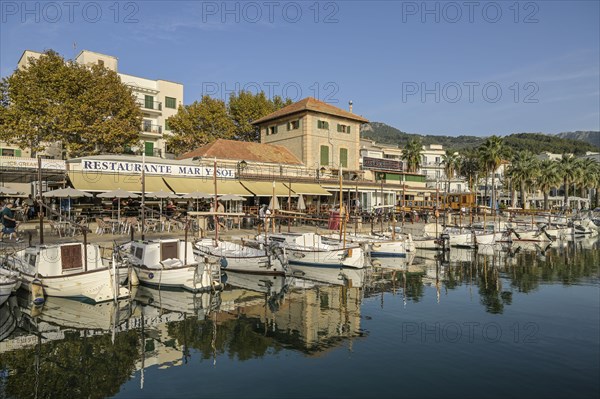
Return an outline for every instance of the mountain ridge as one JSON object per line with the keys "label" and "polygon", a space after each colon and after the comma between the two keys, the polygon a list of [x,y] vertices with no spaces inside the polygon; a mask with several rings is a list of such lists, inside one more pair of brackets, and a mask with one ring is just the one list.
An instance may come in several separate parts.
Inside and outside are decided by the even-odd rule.
{"label": "mountain ridge", "polygon": [[[536,154],[546,151],[556,153],[573,153],[577,155],[584,155],[587,151],[600,152],[600,132],[590,131],[577,131],[554,134],[547,134],[539,132],[533,133],[518,133],[502,136],[507,146],[515,150],[528,150]],[[430,135],[404,132],[394,127],[381,122],[371,122],[362,126],[360,134],[362,139],[368,139],[373,140],[377,143],[404,146],[410,139],[421,138],[424,145],[435,144],[441,144],[446,149],[458,151],[474,148],[484,143],[487,137],[463,135],[458,136]]]}

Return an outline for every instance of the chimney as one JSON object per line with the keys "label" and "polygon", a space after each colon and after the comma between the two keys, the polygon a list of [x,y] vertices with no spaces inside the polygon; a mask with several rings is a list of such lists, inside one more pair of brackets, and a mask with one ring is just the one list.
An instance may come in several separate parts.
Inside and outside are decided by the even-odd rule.
{"label": "chimney", "polygon": [[353,111],[353,103],[351,99],[349,102],[349,112],[352,113]]}

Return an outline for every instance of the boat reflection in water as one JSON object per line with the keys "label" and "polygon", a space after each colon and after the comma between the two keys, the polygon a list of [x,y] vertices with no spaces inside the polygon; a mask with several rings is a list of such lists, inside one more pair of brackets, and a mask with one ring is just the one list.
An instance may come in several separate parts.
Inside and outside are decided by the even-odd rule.
{"label": "boat reflection in water", "polygon": [[[461,314],[467,306],[475,322],[482,322],[492,314],[499,323],[503,321],[501,314],[525,301],[536,302],[541,286],[561,284],[563,288],[582,289],[597,282],[600,253],[597,241],[582,240],[529,248],[524,242],[508,247],[480,247],[478,251],[453,249],[449,252],[419,251],[404,263],[394,263],[392,267],[338,268],[292,265],[290,276],[249,274],[230,272],[224,291],[195,293],[184,290],[167,290],[141,286],[134,289],[134,300],[93,304],[61,298],[50,297],[42,308],[31,306],[31,295],[26,290],[10,297],[0,309],[0,369],[5,374],[0,380],[1,393],[8,397],[57,397],[62,392],[77,392],[77,396],[96,397],[145,395],[150,388],[155,396],[173,396],[163,383],[165,378],[182,378],[183,373],[202,373],[209,369],[217,379],[226,379],[232,390],[252,389],[250,396],[260,396],[246,381],[238,382],[239,370],[247,366],[267,375],[275,360],[284,367],[292,366],[305,378],[307,371],[297,365],[310,363],[318,367],[330,367],[340,350],[356,352],[356,356],[335,364],[334,381],[338,383],[360,365],[355,359],[364,359],[365,351],[396,355],[430,348],[420,341],[416,347],[405,341],[400,348],[397,340],[398,312],[403,304],[419,323],[421,319],[435,321],[428,310],[437,309],[460,321]],[[198,393],[196,380],[181,383],[181,396],[193,396]],[[447,371],[454,359],[445,360],[436,355],[444,343],[436,342],[435,360]],[[223,386],[214,386],[204,393],[210,397],[219,396]],[[328,391],[322,396],[334,396],[336,391]],[[508,341],[502,350],[512,350]]]}

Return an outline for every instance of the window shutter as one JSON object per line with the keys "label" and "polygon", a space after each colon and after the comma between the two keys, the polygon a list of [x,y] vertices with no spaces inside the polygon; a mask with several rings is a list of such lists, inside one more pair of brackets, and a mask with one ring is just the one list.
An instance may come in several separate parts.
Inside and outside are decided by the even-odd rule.
{"label": "window shutter", "polygon": [[340,163],[342,167],[348,167],[348,161],[347,163],[348,154],[348,150],[345,148],[340,148]]}
{"label": "window shutter", "polygon": [[323,165],[329,165],[329,147],[327,146],[321,146],[320,157],[320,164]]}
{"label": "window shutter", "polygon": [[20,149],[16,149],[15,152],[15,157],[21,157],[21,151]]}

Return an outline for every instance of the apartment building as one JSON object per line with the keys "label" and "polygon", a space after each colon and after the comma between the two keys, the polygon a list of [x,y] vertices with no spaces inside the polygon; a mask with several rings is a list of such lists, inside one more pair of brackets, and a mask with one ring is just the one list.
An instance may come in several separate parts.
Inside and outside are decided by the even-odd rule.
{"label": "apartment building", "polygon": [[[122,82],[132,89],[143,115],[143,119],[140,129],[140,138],[146,155],[166,158],[168,154],[165,138],[171,133],[167,119],[177,113],[177,107],[183,103],[183,84],[161,79],[151,79],[118,72],[118,58],[113,56],[94,52],[87,50],[82,50],[74,60],[78,63],[84,65],[98,64],[118,73]],[[0,143],[0,156],[5,152],[14,156],[30,156],[27,149],[22,150]],[[29,50],[25,50],[18,62],[18,69],[26,66],[31,58],[38,58],[44,54]],[[46,152],[48,157],[57,158],[62,157],[62,152],[58,149],[51,146]]]}

